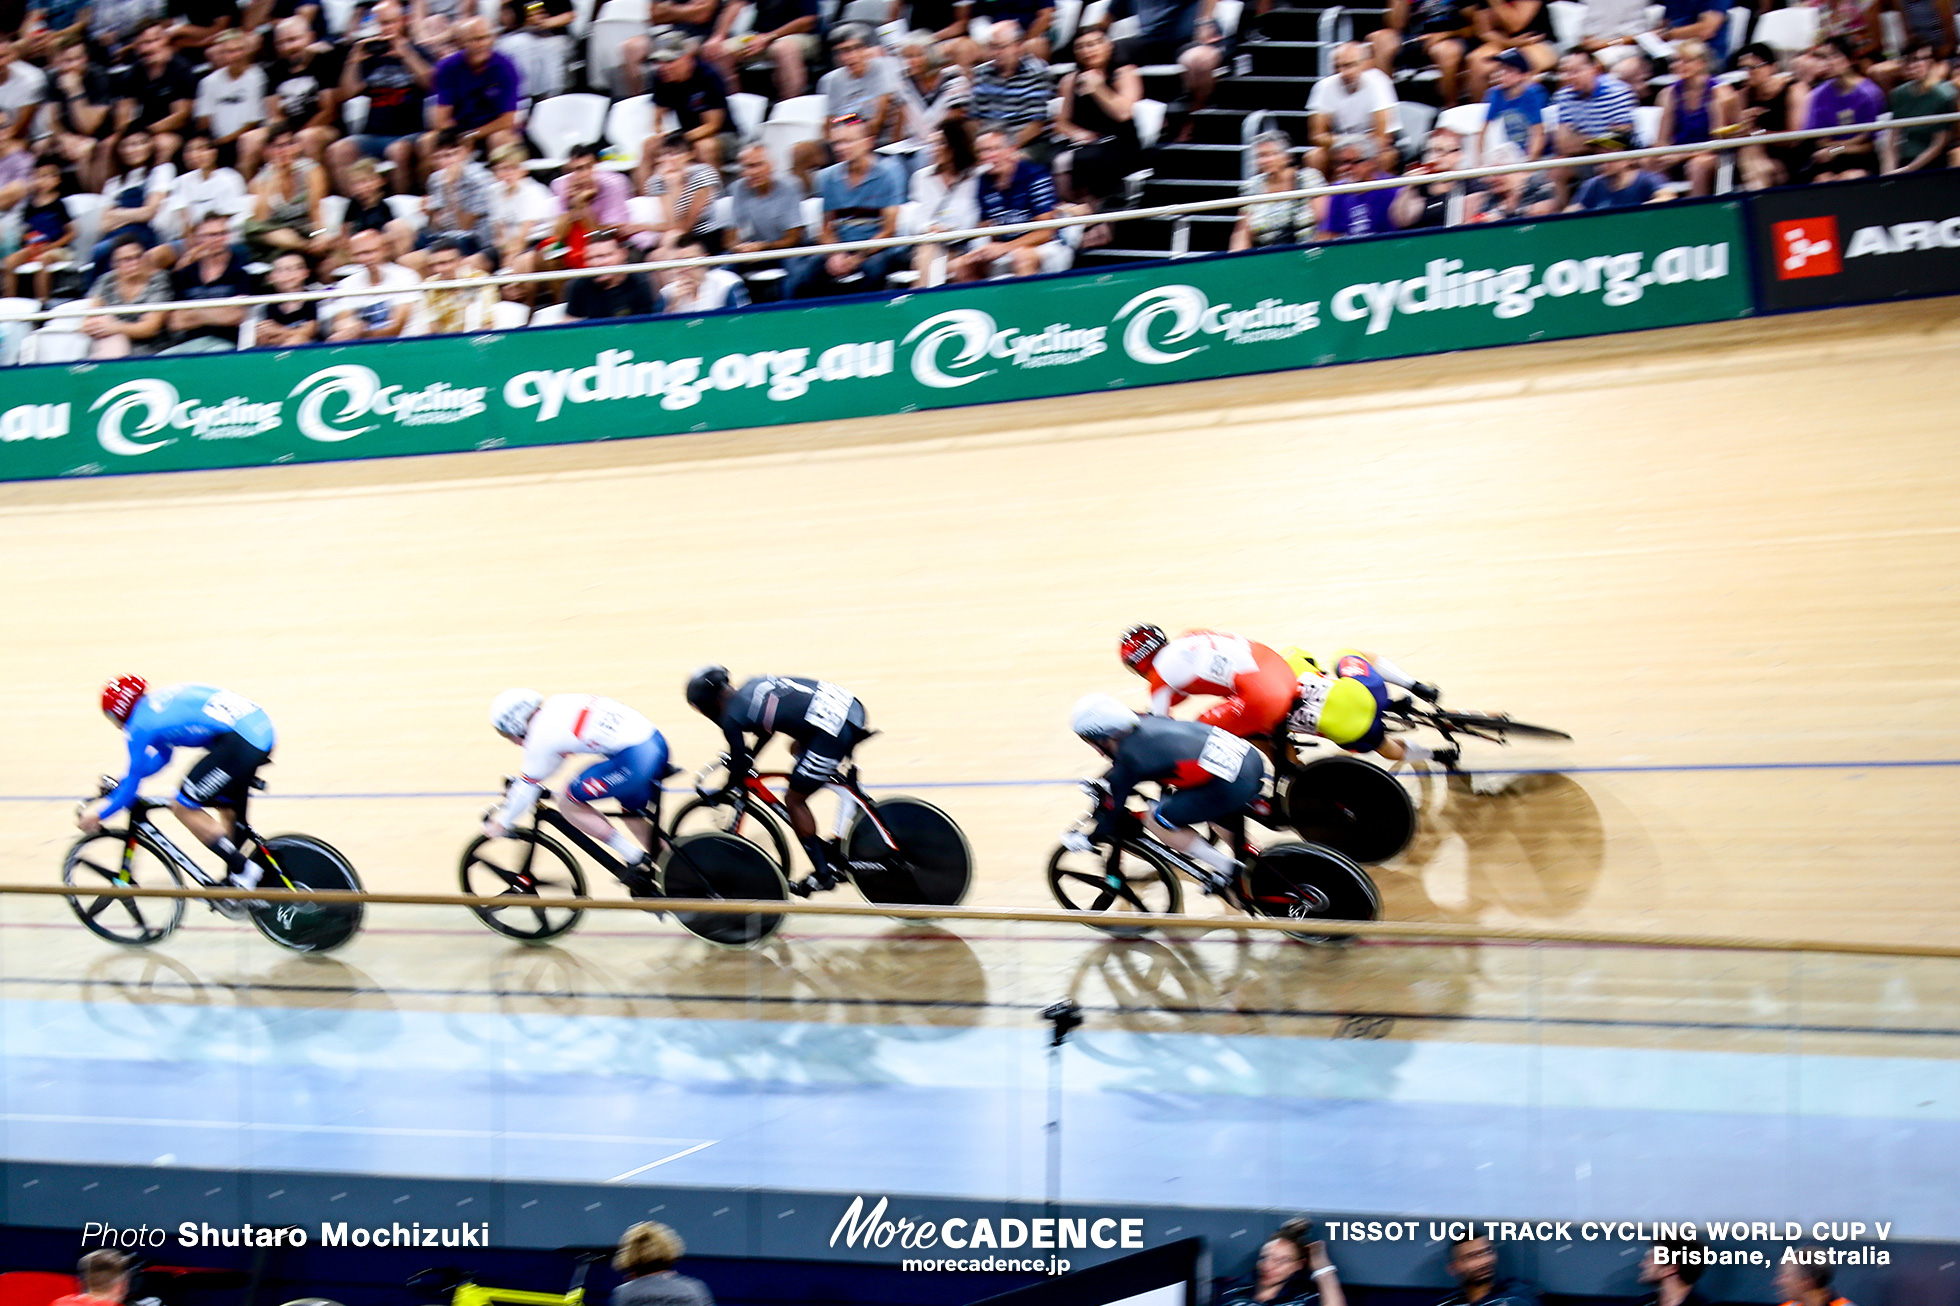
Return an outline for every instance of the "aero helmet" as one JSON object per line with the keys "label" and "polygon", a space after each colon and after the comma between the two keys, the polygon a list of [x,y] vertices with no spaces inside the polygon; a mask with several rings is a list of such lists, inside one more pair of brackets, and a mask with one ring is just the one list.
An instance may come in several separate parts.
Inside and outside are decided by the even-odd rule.
{"label": "aero helmet", "polygon": [[1091,693],[1078,700],[1071,711],[1070,724],[1074,733],[1088,741],[1099,741],[1128,733],[1138,726],[1138,715],[1112,696],[1105,693]]}
{"label": "aero helmet", "polygon": [[497,733],[511,739],[522,741],[532,718],[543,702],[543,697],[538,691],[521,688],[512,688],[499,693],[493,700],[490,710],[490,722]]}
{"label": "aero helmet", "polygon": [[726,667],[710,664],[696,669],[690,676],[686,684],[685,697],[691,707],[713,720],[720,720],[722,696],[731,683]]}
{"label": "aero helmet", "polygon": [[119,726],[126,723],[135,705],[147,690],[147,682],[140,676],[124,675],[109,681],[104,687],[100,701],[101,711]]}
{"label": "aero helmet", "polygon": [[1149,624],[1132,626],[1125,633],[1120,645],[1120,656],[1125,665],[1134,671],[1140,672],[1167,642],[1167,636],[1161,627]]}

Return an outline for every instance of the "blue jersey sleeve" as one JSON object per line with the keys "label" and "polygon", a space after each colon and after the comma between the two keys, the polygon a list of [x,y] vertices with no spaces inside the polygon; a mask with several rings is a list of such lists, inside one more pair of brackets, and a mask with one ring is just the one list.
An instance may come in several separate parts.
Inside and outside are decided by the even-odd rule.
{"label": "blue jersey sleeve", "polygon": [[141,782],[167,765],[173,751],[169,745],[154,742],[144,730],[132,728],[128,733],[129,760],[126,774],[110,794],[108,802],[98,815],[100,819],[105,820],[128,807],[136,795]]}

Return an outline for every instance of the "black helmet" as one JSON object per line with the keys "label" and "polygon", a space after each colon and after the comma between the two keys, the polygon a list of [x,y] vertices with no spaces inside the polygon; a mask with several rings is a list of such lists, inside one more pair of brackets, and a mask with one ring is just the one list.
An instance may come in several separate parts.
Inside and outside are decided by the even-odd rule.
{"label": "black helmet", "polygon": [[726,667],[718,665],[708,665],[699,668],[690,675],[686,686],[685,697],[689,705],[712,720],[720,720],[722,699],[731,682]]}

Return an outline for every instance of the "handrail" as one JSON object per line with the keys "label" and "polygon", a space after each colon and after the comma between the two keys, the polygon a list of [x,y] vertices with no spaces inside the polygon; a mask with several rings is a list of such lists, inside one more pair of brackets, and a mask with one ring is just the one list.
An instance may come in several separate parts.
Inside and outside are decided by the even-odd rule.
{"label": "handrail", "polygon": [[1549,158],[1515,164],[1484,166],[1418,175],[1384,177],[1362,182],[1336,183],[1252,196],[1244,195],[955,231],[916,234],[773,250],[626,264],[598,271],[589,268],[494,275],[465,280],[427,281],[396,289],[339,287],[330,289],[132,305],[93,307],[78,301],[57,308],[1,317],[0,322],[39,321],[92,316],[126,317],[155,312],[240,307],[349,298],[399,298],[431,290],[468,289],[583,279],[603,275],[786,260],[837,253],[864,252],[926,244],[949,244],[1042,231],[1204,213],[1339,194],[1479,179],[1486,177],[1752,147],[1844,135],[1863,135],[1909,127],[1960,124],[1960,112],[1862,123],[1580,156]]}
{"label": "handrail", "polygon": [[[1494,926],[1439,922],[1374,921],[1370,922],[1281,920],[1263,917],[1071,911],[1057,908],[989,908],[954,906],[678,899],[598,899],[582,897],[541,899],[535,904],[552,910],[674,912],[746,915],[871,917],[935,921],[1007,921],[1088,926],[1113,925],[1131,929],[1272,932],[1369,938],[1576,944],[1615,947],[1719,951],[1833,954],[1960,960],[1960,946],[1873,943],[1793,938],[1769,939],[1538,926]],[[207,888],[85,887],[39,884],[0,884],[0,894],[78,898],[143,898],[477,907],[520,907],[507,895],[278,890],[234,887]]]}

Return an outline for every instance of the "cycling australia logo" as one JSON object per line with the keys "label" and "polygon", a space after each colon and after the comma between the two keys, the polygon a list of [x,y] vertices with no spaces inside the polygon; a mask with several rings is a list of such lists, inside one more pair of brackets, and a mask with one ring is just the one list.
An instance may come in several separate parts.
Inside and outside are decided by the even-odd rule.
{"label": "cycling australia logo", "polygon": [[303,436],[317,442],[339,442],[372,432],[376,424],[357,425],[370,416],[387,417],[400,426],[446,425],[467,420],[486,412],[485,387],[452,387],[442,381],[415,391],[396,385],[383,386],[372,369],[356,365],[339,365],[313,373],[296,385],[288,398],[298,400],[293,420]]}
{"label": "cycling australia logo", "polygon": [[122,456],[138,456],[173,443],[183,436],[200,440],[247,439],[278,428],[281,418],[281,403],[256,403],[237,395],[210,406],[197,399],[182,399],[174,385],[158,379],[148,378],[119,384],[98,397],[89,410],[102,412],[97,425],[97,440],[105,451]]}
{"label": "cycling australia logo", "polygon": [[1155,366],[1178,362],[1209,346],[1200,336],[1216,336],[1233,345],[1287,341],[1309,332],[1320,324],[1320,302],[1289,302],[1279,298],[1262,299],[1256,306],[1239,310],[1229,303],[1213,305],[1203,291],[1194,286],[1178,284],[1154,288],[1131,299],[1117,312],[1116,321],[1124,323],[1122,339],[1125,351],[1134,360]]}
{"label": "cycling australia logo", "polygon": [[1785,280],[1834,275],[1842,272],[1842,259],[1836,217],[1829,215],[1777,223],[1772,226],[1772,245],[1775,252],[1775,266],[1778,279]]}
{"label": "cycling australia logo", "polygon": [[1077,327],[1068,323],[1054,323],[1034,332],[999,327],[992,316],[980,310],[962,309],[938,314],[915,325],[900,342],[913,348],[909,363],[915,380],[936,390],[961,387],[996,373],[1001,362],[1020,369],[1076,364],[1106,353],[1106,327]]}

